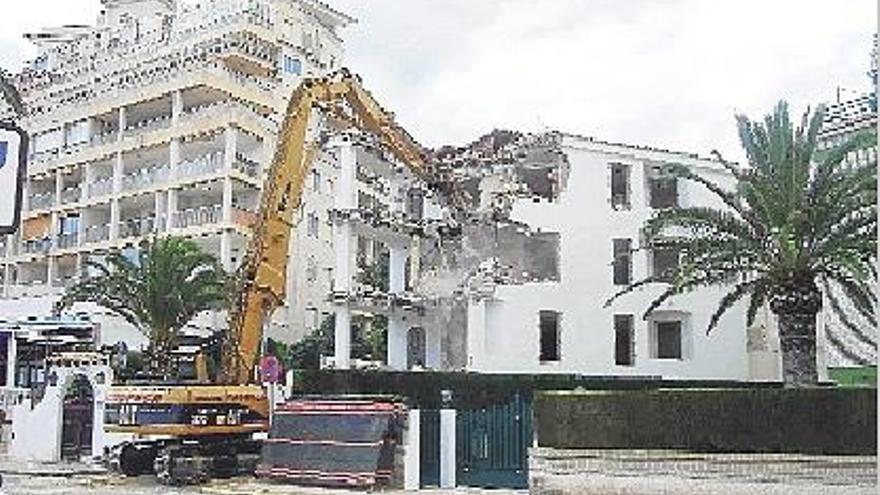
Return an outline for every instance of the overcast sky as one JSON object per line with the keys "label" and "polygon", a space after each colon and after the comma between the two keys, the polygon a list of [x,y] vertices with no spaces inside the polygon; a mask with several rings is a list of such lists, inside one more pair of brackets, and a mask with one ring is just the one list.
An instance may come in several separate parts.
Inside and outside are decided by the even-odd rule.
{"label": "overcast sky", "polygon": [[[838,85],[845,96],[867,91],[871,36],[877,25],[876,0],[324,0],[331,5],[358,18],[358,23],[341,31],[347,46],[347,65],[363,76],[367,86],[424,145],[463,144],[497,127],[529,131],[553,129],[615,141],[705,153],[716,147],[730,158],[741,159],[732,116],[739,111],[760,118],[781,97],[798,108],[835,99]],[[94,22],[100,0],[31,0],[5,6],[0,21],[0,66],[14,68],[34,53],[20,37],[22,32],[52,25]]]}

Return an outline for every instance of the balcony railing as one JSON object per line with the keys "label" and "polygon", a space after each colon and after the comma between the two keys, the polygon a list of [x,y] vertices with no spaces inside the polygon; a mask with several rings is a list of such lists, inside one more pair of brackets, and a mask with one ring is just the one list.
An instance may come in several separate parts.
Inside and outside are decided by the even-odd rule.
{"label": "balcony railing", "polygon": [[137,122],[129,125],[125,130],[124,137],[137,136],[152,131],[170,127],[171,123],[171,115],[163,115],[163,116]]}
{"label": "balcony railing", "polygon": [[69,233],[59,234],[56,239],[58,249],[68,249],[73,248],[78,246],[79,242],[79,235],[75,232]]}
{"label": "balcony railing", "polygon": [[56,285],[60,286],[66,289],[68,289],[78,282],[79,278],[73,275],[61,275],[56,281]]}
{"label": "balcony railing", "polygon": [[137,237],[142,237],[156,232],[156,223],[154,217],[144,217],[142,218],[136,218],[125,220],[120,224],[120,238]]}
{"label": "balcony railing", "polygon": [[110,143],[116,142],[118,139],[118,130],[113,130],[100,134],[96,134],[92,136],[91,140],[91,144],[94,146]]}
{"label": "balcony railing", "polygon": [[96,180],[88,184],[87,189],[89,197],[99,197],[111,194],[113,190],[113,181],[110,177],[102,179]]}
{"label": "balcony railing", "polygon": [[26,254],[44,254],[48,253],[51,248],[51,239],[48,237],[40,239],[33,239],[25,240],[23,248]]}
{"label": "balcony railing", "polygon": [[41,193],[30,196],[29,201],[29,210],[35,210],[44,209],[52,207],[54,205],[55,193]]}
{"label": "balcony railing", "polygon": [[248,159],[240,154],[236,154],[236,157],[233,166],[235,169],[248,176],[254,178],[258,177],[259,166],[257,162]]}
{"label": "balcony railing", "polygon": [[178,165],[178,173],[179,177],[195,177],[215,173],[222,169],[224,152],[214,152],[189,160],[182,160]]}
{"label": "balcony railing", "polygon": [[155,184],[165,182],[168,178],[170,167],[166,165],[143,168],[134,173],[128,174],[122,177],[122,191],[133,191],[145,188]]}
{"label": "balcony railing", "polygon": [[219,223],[222,218],[222,209],[221,205],[213,205],[186,209],[179,211],[174,214],[174,226],[177,228],[183,228],[202,225]]}
{"label": "balcony railing", "polygon": [[64,189],[61,193],[61,204],[75,203],[81,200],[82,196],[82,190],[80,186],[74,186]]}
{"label": "balcony railing", "polygon": [[109,240],[110,236],[110,224],[105,224],[103,225],[98,225],[87,227],[85,230],[85,242],[89,243],[100,242],[104,241]]}

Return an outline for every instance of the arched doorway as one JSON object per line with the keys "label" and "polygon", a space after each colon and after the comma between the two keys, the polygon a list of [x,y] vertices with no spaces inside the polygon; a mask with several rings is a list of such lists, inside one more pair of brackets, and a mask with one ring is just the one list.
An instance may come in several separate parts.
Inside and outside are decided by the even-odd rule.
{"label": "arched doorway", "polygon": [[75,376],[73,380],[67,387],[63,401],[63,412],[61,454],[62,460],[73,461],[79,461],[81,457],[92,455],[92,436],[94,408],[94,393],[91,383],[85,375],[80,374]]}

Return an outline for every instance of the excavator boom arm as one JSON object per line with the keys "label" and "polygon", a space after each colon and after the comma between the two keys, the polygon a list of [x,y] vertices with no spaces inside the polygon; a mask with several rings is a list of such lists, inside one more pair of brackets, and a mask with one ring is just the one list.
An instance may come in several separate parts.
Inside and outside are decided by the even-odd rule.
{"label": "excavator boom arm", "polygon": [[329,77],[304,81],[291,97],[278,139],[274,155],[265,178],[261,202],[246,255],[236,275],[236,289],[229,313],[229,329],[223,342],[220,382],[226,384],[246,384],[252,382],[253,371],[260,349],[264,325],[286,297],[286,279],[294,216],[301,203],[305,180],[317,149],[316,144],[308,141],[309,125],[315,108],[331,109],[344,116],[350,125],[376,135],[389,152],[418,176],[426,178],[427,172],[423,149],[394,120],[393,115],[383,109],[361,85],[357,78],[344,69]]}

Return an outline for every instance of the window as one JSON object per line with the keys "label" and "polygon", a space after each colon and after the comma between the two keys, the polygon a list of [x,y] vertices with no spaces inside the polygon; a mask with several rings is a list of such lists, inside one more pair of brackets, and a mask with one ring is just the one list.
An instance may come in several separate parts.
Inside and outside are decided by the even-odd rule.
{"label": "window", "polygon": [[631,239],[613,239],[613,283],[616,285],[629,285],[631,281],[632,268],[631,251],[631,247],[632,243]]}
{"label": "window", "polygon": [[614,210],[625,209],[630,209],[630,167],[622,164],[611,164],[611,205]]}
{"label": "window", "polygon": [[681,321],[659,321],[655,322],[656,340],[656,358],[661,359],[682,359],[682,326]]}
{"label": "window", "polygon": [[412,220],[421,220],[424,215],[424,191],[417,188],[413,188],[408,191],[407,200],[407,215]]}
{"label": "window", "polygon": [[312,190],[315,192],[320,192],[321,186],[321,178],[320,173],[317,169],[312,169],[311,173],[312,179]]}
{"label": "window", "polygon": [[676,177],[671,175],[659,166],[653,166],[648,171],[648,187],[650,206],[653,208],[672,208],[678,206],[678,182]]}
{"label": "window", "polygon": [[304,325],[307,329],[312,330],[318,328],[319,324],[319,313],[317,307],[307,307],[305,311],[304,320]]}
{"label": "window", "polygon": [[317,267],[315,259],[311,257],[307,260],[306,277],[307,282],[312,283],[316,280],[317,276]]}
{"label": "window", "polygon": [[302,65],[299,59],[287,55],[283,55],[283,68],[284,72],[295,75],[301,75],[302,71]]}
{"label": "window", "polygon": [[679,264],[679,251],[676,249],[665,248],[663,249],[654,249],[651,254],[652,258],[652,270],[653,276],[657,277],[662,281],[671,283],[675,276],[675,272]]}
{"label": "window", "polygon": [[540,353],[539,358],[541,362],[560,361],[560,336],[559,327],[560,313],[555,311],[543,310],[539,312],[540,342]]}
{"label": "window", "polygon": [[308,230],[308,236],[319,237],[319,218],[317,214],[313,212],[308,214],[308,222],[307,226]]}
{"label": "window", "polygon": [[615,347],[615,365],[631,366],[634,365],[634,319],[633,315],[614,315]]}

